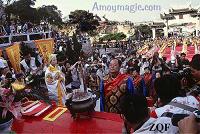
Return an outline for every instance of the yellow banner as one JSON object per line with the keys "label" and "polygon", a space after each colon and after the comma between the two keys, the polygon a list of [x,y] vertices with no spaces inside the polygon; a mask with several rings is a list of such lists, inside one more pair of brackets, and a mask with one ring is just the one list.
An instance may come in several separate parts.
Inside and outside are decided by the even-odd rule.
{"label": "yellow banner", "polygon": [[38,49],[44,60],[44,63],[48,63],[48,61],[49,55],[53,53],[54,47],[54,43],[53,39],[50,39],[46,40],[36,40],[35,42],[36,46]]}
{"label": "yellow banner", "polygon": [[5,49],[6,51],[7,57],[8,55],[9,61],[10,61],[12,66],[16,73],[17,71],[19,73],[21,71],[20,62],[20,48],[19,43],[14,43],[13,45]]}

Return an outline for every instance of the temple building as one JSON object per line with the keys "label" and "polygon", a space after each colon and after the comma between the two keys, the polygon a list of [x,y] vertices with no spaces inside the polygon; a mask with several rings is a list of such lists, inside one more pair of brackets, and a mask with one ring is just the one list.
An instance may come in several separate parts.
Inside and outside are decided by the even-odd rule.
{"label": "temple building", "polygon": [[168,13],[164,13],[160,15],[161,18],[164,22],[166,26],[164,29],[165,36],[168,37],[169,35],[180,36],[189,36],[187,35],[199,36],[200,34],[200,10],[196,8],[192,8],[190,4],[187,8],[176,9],[172,8],[168,10],[170,11]]}
{"label": "temple building", "polygon": [[[152,35],[153,37],[151,38],[156,39],[154,38],[158,37],[162,36],[166,34],[166,27],[165,23],[161,22],[153,22],[149,24],[152,30]],[[160,32],[162,35],[159,35]]]}
{"label": "temple building", "polygon": [[135,32],[134,25],[131,21],[117,22],[119,21],[111,21],[106,18],[105,17],[104,15],[102,19],[101,20],[100,22],[99,20],[99,26],[97,28],[97,32],[98,30],[99,34],[103,36],[107,34],[114,33],[120,33],[120,32],[124,33],[127,37],[128,38],[130,36],[134,35]]}

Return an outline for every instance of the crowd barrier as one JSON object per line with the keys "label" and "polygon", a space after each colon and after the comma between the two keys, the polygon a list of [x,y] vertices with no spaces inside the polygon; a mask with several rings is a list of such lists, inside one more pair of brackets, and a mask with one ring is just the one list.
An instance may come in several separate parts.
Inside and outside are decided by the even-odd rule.
{"label": "crowd barrier", "polygon": [[48,32],[44,32],[32,33],[22,34],[18,34],[10,35],[0,36],[0,48],[9,46],[12,42],[19,42],[23,41],[27,43],[31,42],[35,40],[46,39],[52,38],[52,32],[50,31]]}

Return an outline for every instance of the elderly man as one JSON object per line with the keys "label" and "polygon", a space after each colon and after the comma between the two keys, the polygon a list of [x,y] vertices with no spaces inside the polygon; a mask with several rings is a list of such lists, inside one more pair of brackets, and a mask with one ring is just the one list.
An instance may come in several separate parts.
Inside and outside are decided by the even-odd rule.
{"label": "elderly man", "polygon": [[121,74],[120,71],[121,61],[117,59],[112,59],[109,66],[109,74],[105,76],[103,80],[101,80],[100,87],[100,107],[101,111],[103,111],[115,113],[120,113],[120,103],[121,97],[123,97],[127,92],[131,94],[135,93],[134,92],[134,88],[132,78],[131,78],[126,74]]}

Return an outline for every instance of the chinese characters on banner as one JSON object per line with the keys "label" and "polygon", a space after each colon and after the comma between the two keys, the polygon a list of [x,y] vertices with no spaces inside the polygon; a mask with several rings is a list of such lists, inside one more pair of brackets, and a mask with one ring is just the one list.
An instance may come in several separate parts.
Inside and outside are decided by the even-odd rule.
{"label": "chinese characters on banner", "polygon": [[46,40],[37,40],[36,39],[35,44],[38,49],[44,60],[44,63],[47,64],[48,62],[49,55],[53,53],[54,47],[54,43],[53,39],[50,39]]}
{"label": "chinese characters on banner", "polygon": [[8,55],[9,61],[10,61],[12,66],[16,73],[17,71],[19,73],[21,71],[20,62],[20,48],[19,43],[14,43],[13,45],[5,49],[6,51],[7,57]]}

